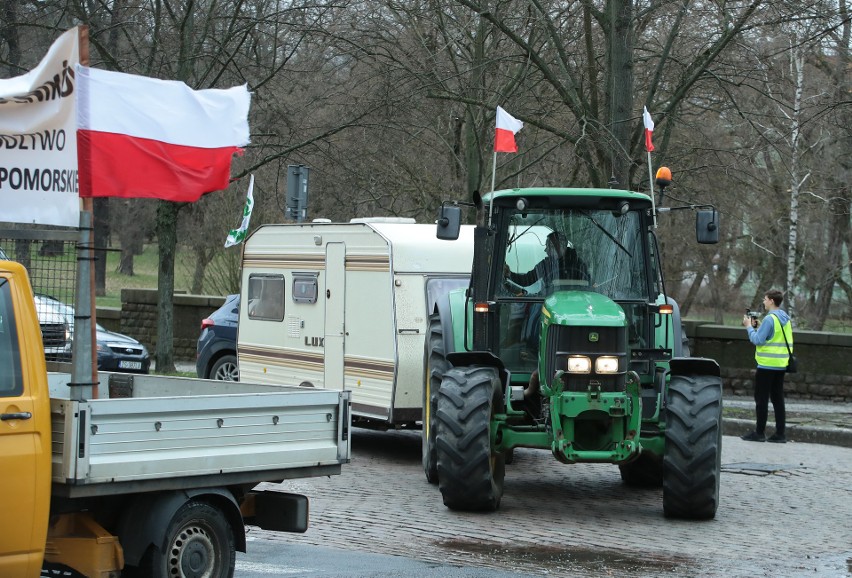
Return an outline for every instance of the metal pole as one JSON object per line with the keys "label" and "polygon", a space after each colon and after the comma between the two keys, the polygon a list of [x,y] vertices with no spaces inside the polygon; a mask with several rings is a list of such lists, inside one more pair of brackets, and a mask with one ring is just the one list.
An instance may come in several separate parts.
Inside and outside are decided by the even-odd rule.
{"label": "metal pole", "polygon": [[496,174],[496,150],[493,154],[492,171],[492,185],[491,189],[492,195],[489,204],[489,210],[488,225],[490,229],[491,224],[493,208],[493,194],[495,190]]}
{"label": "metal pole", "polygon": [[654,183],[650,151],[647,151],[647,160],[649,176],[650,195],[652,203],[652,208],[653,226],[656,230],[657,227],[656,212],[654,197]]}
{"label": "metal pole", "polygon": [[92,265],[93,245],[93,216],[91,210],[83,210],[80,214],[79,238],[77,249],[76,297],[72,346],[72,365],[71,400],[82,401],[98,397],[96,351],[93,346],[95,342],[95,326],[92,276],[94,272]]}

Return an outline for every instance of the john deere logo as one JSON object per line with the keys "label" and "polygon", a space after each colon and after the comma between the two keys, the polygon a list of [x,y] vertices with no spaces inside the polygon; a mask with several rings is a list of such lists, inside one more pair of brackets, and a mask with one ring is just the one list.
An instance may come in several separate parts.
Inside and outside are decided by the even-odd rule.
{"label": "john deere logo", "polygon": [[593,343],[598,342],[599,340],[599,334],[596,332],[590,332],[588,336],[588,340]]}

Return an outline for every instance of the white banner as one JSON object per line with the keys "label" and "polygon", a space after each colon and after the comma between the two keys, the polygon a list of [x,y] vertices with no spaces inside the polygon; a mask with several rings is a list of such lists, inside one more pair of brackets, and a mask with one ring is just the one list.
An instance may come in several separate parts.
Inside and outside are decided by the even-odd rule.
{"label": "white banner", "polygon": [[0,79],[0,221],[8,222],[78,227],[80,204],[78,194],[74,66],[79,63],[79,33],[76,27],[65,33],[53,43],[45,57],[37,67],[24,75],[9,79]]}

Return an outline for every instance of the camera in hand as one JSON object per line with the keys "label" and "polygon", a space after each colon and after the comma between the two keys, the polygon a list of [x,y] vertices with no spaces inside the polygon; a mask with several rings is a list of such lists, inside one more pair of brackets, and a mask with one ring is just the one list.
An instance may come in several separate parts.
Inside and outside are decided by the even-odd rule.
{"label": "camera in hand", "polygon": [[749,319],[752,327],[757,328],[759,321],[759,317],[760,313],[756,311],[753,311],[747,308],[745,314]]}

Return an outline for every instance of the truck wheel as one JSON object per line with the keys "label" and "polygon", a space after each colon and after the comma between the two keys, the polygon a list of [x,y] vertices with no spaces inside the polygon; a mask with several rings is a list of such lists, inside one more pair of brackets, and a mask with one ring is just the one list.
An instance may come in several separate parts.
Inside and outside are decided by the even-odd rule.
{"label": "truck wheel", "polygon": [[713,519],[718,508],[721,467],[722,435],[721,419],[722,405],[722,385],[720,377],[709,375],[672,375],[667,388],[665,446],[663,462],[663,506],[665,517],[691,519]]}
{"label": "truck wheel", "polygon": [[171,521],[166,532],[166,550],[162,551],[153,546],[149,548],[142,560],[140,567],[140,575],[156,578],[230,578],[234,574],[236,556],[234,538],[229,523],[221,511],[204,502],[190,501],[177,510]]}
{"label": "truck wheel", "polygon": [[232,355],[225,355],[216,361],[210,371],[210,379],[225,381],[239,381],[239,373],[237,356]]}
{"label": "truck wheel", "polygon": [[643,453],[634,461],[624,465],[619,465],[622,480],[627,486],[641,488],[650,488],[659,487],[663,485],[662,465],[662,461],[658,456]]}
{"label": "truck wheel", "polygon": [[497,370],[491,367],[463,367],[449,369],[444,375],[438,395],[436,418],[436,438],[439,485],[444,504],[452,510],[491,511],[498,509],[503,492],[503,482],[505,471],[504,454],[491,451],[491,419],[498,407],[501,384]]}
{"label": "truck wheel", "polygon": [[448,370],[449,364],[446,359],[443,337],[443,330],[438,314],[432,314],[429,320],[429,325],[426,356],[427,360],[423,389],[422,461],[427,481],[432,484],[438,484],[437,458],[434,416],[436,415],[437,407],[438,393],[444,373]]}

